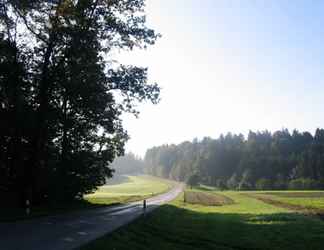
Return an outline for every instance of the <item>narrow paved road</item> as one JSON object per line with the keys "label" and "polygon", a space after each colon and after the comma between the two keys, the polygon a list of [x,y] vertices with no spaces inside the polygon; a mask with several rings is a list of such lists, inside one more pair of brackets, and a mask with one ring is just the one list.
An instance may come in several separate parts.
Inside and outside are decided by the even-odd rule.
{"label": "narrow paved road", "polygon": [[[107,234],[139,217],[143,213],[142,202],[137,202],[126,205],[107,208],[103,208],[77,212],[72,214],[52,216],[29,220],[11,223],[0,223],[0,250],[70,250],[80,246],[103,235]],[[157,196],[147,200],[147,212],[151,211],[160,205],[173,199],[182,191],[182,186],[179,185],[167,193]]]}

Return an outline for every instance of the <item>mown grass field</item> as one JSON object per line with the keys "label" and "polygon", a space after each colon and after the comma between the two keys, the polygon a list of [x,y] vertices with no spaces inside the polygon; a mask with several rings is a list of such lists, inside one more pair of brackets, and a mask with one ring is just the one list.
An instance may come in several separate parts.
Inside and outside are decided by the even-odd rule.
{"label": "mown grass field", "polygon": [[125,181],[119,184],[110,185],[106,185],[99,188],[95,193],[90,195],[86,195],[84,198],[91,203],[96,204],[106,204],[106,205],[119,203],[123,203],[127,202],[136,201],[166,192],[174,186],[174,182],[162,179],[156,177],[148,176],[142,175],[144,176],[128,176]]}
{"label": "mown grass field", "polygon": [[141,218],[110,235],[97,240],[83,247],[82,250],[104,250],[113,249],[117,250],[128,249],[197,249],[213,249],[228,250],[236,249],[241,250],[248,249],[309,250],[322,250],[324,245],[324,222],[316,216],[305,215],[286,208],[268,204],[246,194],[245,192],[221,192],[209,191],[208,194],[221,194],[234,201],[234,203],[221,206],[206,206],[198,204],[183,203],[183,195],[178,197],[175,201],[161,207],[145,218]]}

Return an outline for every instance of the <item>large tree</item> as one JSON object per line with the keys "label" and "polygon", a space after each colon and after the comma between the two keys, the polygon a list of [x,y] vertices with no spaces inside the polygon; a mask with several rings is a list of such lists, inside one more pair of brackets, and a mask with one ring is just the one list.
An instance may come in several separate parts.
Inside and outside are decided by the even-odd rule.
{"label": "large tree", "polygon": [[35,203],[56,198],[72,199],[92,191],[99,185],[103,184],[106,178],[112,175],[112,170],[106,166],[117,156],[123,154],[124,145],[128,136],[122,125],[121,114],[126,111],[137,115],[136,102],[147,100],[156,103],[159,97],[159,87],[155,84],[147,84],[147,69],[130,65],[121,65],[112,56],[116,51],[143,48],[154,43],[159,35],[147,27],[144,12],[145,0],[0,0],[0,7],[0,110],[1,129],[0,142],[1,151],[0,160],[0,188],[20,195],[24,199],[31,199]]}

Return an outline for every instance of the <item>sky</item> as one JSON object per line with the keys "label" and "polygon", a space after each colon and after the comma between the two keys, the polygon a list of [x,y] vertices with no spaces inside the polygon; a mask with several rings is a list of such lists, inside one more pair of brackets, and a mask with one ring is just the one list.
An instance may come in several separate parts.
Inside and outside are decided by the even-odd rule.
{"label": "sky", "polygon": [[161,102],[157,105],[143,103],[138,106],[141,113],[138,119],[129,115],[123,115],[123,123],[131,138],[125,148],[143,157],[147,148],[164,144],[178,143],[195,138],[201,139],[205,136],[217,138],[220,134],[230,132],[247,134],[249,130],[264,130],[275,131],[284,128],[313,132],[318,127],[324,127],[324,18],[322,14],[324,9],[324,1],[317,0],[270,0],[147,0],[147,25],[163,35],[155,45],[144,51],[136,51],[119,54],[119,61],[149,68],[149,82],[157,82],[161,88]]}

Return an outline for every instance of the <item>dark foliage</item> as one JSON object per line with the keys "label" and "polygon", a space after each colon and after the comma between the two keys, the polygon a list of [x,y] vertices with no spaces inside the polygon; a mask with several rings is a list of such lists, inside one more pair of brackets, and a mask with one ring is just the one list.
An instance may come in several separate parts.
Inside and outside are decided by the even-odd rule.
{"label": "dark foliage", "polygon": [[112,57],[112,53],[117,50],[131,50],[135,48],[143,48],[154,43],[158,35],[146,26],[144,11],[145,0],[106,1],[90,0],[41,0],[26,1],[8,0],[0,0],[0,7],[0,192],[12,193],[17,203],[29,199],[33,204],[56,200],[72,200],[90,192],[112,175],[112,170],[107,167],[115,157],[123,154],[124,145],[128,138],[126,131],[122,128],[121,115],[124,111],[138,115],[137,102],[148,100],[155,103],[159,100],[159,87],[155,84],[147,84],[147,69],[129,65],[119,65]]}
{"label": "dark foliage", "polygon": [[254,189],[266,190],[271,189],[317,189],[324,188],[324,129],[317,129],[314,136],[307,132],[300,133],[295,129],[292,134],[285,129],[272,134],[267,131],[254,133],[250,132],[246,140],[242,135],[234,135],[230,133],[225,136],[221,136],[217,139],[205,138],[201,141],[185,142],[178,145],[165,145],[149,149],[145,156],[146,169],[148,173],[181,181],[185,181],[191,178],[192,173],[197,173],[199,177],[199,182],[203,184],[215,186],[222,189],[224,188],[245,190]]}

